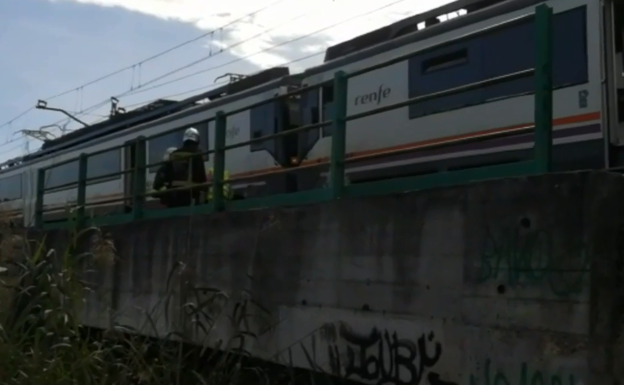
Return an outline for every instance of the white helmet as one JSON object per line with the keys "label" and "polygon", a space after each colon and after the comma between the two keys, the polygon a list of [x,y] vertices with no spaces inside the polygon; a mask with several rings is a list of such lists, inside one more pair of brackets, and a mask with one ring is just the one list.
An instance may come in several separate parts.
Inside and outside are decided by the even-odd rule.
{"label": "white helmet", "polygon": [[170,157],[171,153],[177,150],[175,147],[169,147],[165,152],[163,159],[163,161],[168,161]]}
{"label": "white helmet", "polygon": [[200,142],[200,138],[199,131],[193,127],[189,127],[184,133],[183,138],[183,142],[190,141],[198,143]]}

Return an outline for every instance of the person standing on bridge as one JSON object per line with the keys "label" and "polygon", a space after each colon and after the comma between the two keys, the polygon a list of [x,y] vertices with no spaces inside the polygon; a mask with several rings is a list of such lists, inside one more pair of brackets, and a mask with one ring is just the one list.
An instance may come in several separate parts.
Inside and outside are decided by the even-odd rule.
{"label": "person standing on bridge", "polygon": [[[200,144],[200,136],[198,130],[192,127],[184,131],[182,147],[171,152],[168,161],[161,166],[157,173],[157,177],[154,181],[154,189],[158,190],[164,186],[171,191],[167,191],[165,200],[168,207],[190,206],[194,203],[201,203],[202,197],[206,195],[207,185],[201,186],[191,187],[195,185],[207,183],[206,172]],[[192,188],[179,191],[178,189],[185,187]],[[159,178],[158,179],[158,175],[163,175]]]}
{"label": "person standing on bridge", "polygon": [[[153,189],[157,193],[153,196],[159,199],[161,204],[165,206],[170,206],[169,201],[169,194],[165,191],[172,186],[166,185],[165,164],[166,163],[162,163],[159,167],[155,177],[153,185]],[[169,147],[165,152],[163,158],[163,162],[168,162],[170,159],[170,154],[178,149],[174,147]]]}

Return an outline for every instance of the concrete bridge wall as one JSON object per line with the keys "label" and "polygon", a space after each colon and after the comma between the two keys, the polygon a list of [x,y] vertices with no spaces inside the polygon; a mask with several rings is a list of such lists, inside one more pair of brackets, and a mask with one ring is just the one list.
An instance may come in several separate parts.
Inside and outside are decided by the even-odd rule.
{"label": "concrete bridge wall", "polygon": [[[267,210],[145,222],[103,230],[116,247],[119,260],[112,267],[96,263],[89,279],[98,285],[84,309],[85,324],[107,328],[114,322],[131,325],[144,333],[163,335],[178,329],[195,342],[245,350],[258,357],[377,384],[558,385],[613,384],[624,379],[624,339],[621,335],[624,307],[622,282],[624,235],[624,177],[614,173],[573,173],[511,180],[501,180],[451,188],[277,210]],[[66,234],[52,234],[57,245],[66,243]],[[113,322],[108,307],[116,309]]]}

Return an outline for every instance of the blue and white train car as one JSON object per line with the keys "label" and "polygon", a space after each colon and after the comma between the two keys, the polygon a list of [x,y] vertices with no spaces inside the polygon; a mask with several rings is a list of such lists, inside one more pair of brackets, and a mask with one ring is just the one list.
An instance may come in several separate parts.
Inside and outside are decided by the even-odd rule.
{"label": "blue and white train car", "polygon": [[[107,149],[111,149],[88,159],[88,178],[101,178],[89,183],[86,190],[88,206],[93,206],[104,201],[131,195],[131,174],[113,176],[109,174],[133,168],[135,160],[134,150],[129,146],[124,150],[114,147],[134,141],[140,136],[148,137],[175,129],[177,131],[147,141],[147,164],[160,163],[167,148],[181,146],[183,131],[192,126],[199,130],[203,149],[214,149],[214,123],[208,122],[219,111],[228,112],[247,108],[296,88],[299,82],[297,76],[288,76],[288,68],[274,68],[181,102],[156,110],[160,117],[154,120],[144,119],[145,123],[133,125],[124,119],[123,126],[110,121],[94,130],[94,126],[85,128],[83,133],[69,135],[56,143],[48,143],[43,150],[25,158],[0,172],[0,212],[9,212],[22,218],[26,227],[33,223],[36,194],[36,181],[38,169],[76,158],[82,153],[90,154]],[[288,164],[295,153],[285,152],[282,139],[232,149],[226,153],[226,166],[235,189],[244,190],[251,185],[267,183],[266,173]],[[290,120],[291,100],[278,100],[240,112],[228,118],[226,144],[235,144],[291,128],[295,119]],[[67,218],[66,206],[75,204],[77,197],[77,187],[67,185],[78,181],[78,161],[68,163],[61,164],[46,171],[46,192],[44,198],[44,211],[48,212],[47,219]],[[130,202],[123,202],[99,205],[95,213],[123,211]],[[152,185],[157,167],[152,167],[147,172],[148,189]],[[207,168],[212,167],[213,155],[208,155],[205,164]],[[196,105],[195,101],[209,99],[206,103]],[[295,152],[297,146],[291,146]]]}
{"label": "blue and white train car", "polygon": [[[532,68],[534,64],[536,39],[533,19],[470,37],[471,33],[532,13],[542,0],[463,0],[419,15],[331,48],[327,53],[327,63],[305,71],[301,86],[310,86],[331,80],[336,71],[352,72],[410,54],[404,61],[349,79],[348,84],[348,116],[409,99]],[[346,150],[349,158],[355,159],[375,154],[388,155],[347,164],[348,179],[354,182],[515,161],[529,157],[532,146],[532,135],[520,135],[426,150],[425,146],[455,139],[476,137],[532,125],[534,117],[533,77],[528,77],[424,102],[349,122],[347,126]],[[609,132],[612,146],[623,143],[622,67],[613,69],[622,50],[622,22],[607,15],[599,0],[551,0],[546,2],[554,10],[554,154],[558,167],[570,169],[606,167]],[[320,92],[312,92],[302,97],[302,125],[331,118],[333,90],[330,84]],[[324,161],[330,156],[331,127],[301,136],[302,164]],[[301,178],[300,187],[310,188],[322,182],[322,173],[317,172]],[[464,15],[430,25],[431,19],[463,8],[469,11]],[[457,39],[455,43],[435,46]],[[608,0],[605,7],[614,7]]]}

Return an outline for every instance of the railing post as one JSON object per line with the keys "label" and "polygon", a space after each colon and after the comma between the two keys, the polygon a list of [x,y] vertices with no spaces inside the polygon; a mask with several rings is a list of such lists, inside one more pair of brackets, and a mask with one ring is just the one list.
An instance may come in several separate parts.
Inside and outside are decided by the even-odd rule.
{"label": "railing post", "polygon": [[82,153],[79,158],[78,178],[77,199],[76,224],[77,228],[81,228],[85,225],[86,201],[86,196],[88,161],[88,154]]}
{"label": "railing post", "polygon": [[133,187],[132,190],[132,212],[133,220],[138,220],[143,217],[144,203],[145,199],[146,187],[146,140],[145,136],[140,136],[134,144],[135,148],[135,162],[132,174]]}
{"label": "railing post", "polygon": [[544,4],[536,7],[535,20],[535,37],[536,41],[535,64],[535,132],[534,136],[535,140],[535,160],[538,173],[549,173],[552,169],[552,158],[553,136],[552,122],[553,118],[552,71],[553,46],[552,42],[553,36],[552,20],[553,16],[552,8]]}
{"label": "railing post", "polygon": [[35,205],[34,219],[36,228],[41,228],[43,225],[44,196],[45,194],[45,179],[46,169],[40,167],[37,174],[37,190]]}
{"label": "railing post", "polygon": [[334,108],[334,112],[332,120],[332,140],[330,166],[330,171],[329,175],[330,179],[329,184],[331,191],[332,199],[339,199],[342,195],[345,183],[345,166],[346,127],[347,103],[347,90],[348,78],[344,71],[339,71],[334,74],[333,90]]}
{"label": "railing post", "polygon": [[215,136],[214,140],[215,144],[213,176],[212,183],[212,203],[215,211],[222,211],[224,206],[223,188],[225,164],[225,158],[226,132],[227,119],[225,113],[222,111],[217,111],[215,119]]}

